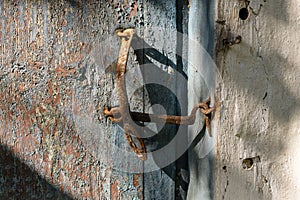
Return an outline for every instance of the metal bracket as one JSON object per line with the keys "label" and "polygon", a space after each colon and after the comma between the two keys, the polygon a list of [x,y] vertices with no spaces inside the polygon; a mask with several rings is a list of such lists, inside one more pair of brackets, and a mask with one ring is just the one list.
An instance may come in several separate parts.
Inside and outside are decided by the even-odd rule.
{"label": "metal bracket", "polygon": [[[139,136],[132,123],[132,121],[145,122],[163,123],[172,124],[181,124],[190,125],[194,124],[197,110],[200,109],[200,112],[205,115],[205,119],[206,127],[209,133],[211,132],[210,129],[211,113],[220,105],[218,101],[214,107],[209,107],[210,99],[199,103],[195,105],[190,115],[186,116],[162,115],[151,114],[135,112],[131,112],[129,107],[127,94],[126,90],[125,79],[126,67],[128,58],[129,50],[133,36],[135,32],[134,29],[126,29],[124,30],[117,30],[117,34],[121,39],[121,44],[119,56],[117,64],[116,73],[116,87],[120,105],[119,107],[110,108],[106,107],[104,108],[103,113],[110,120],[115,123],[122,122],[127,141],[132,149],[137,155],[139,159],[143,160],[147,160],[145,145],[143,141]],[[134,135],[138,141],[139,145],[139,149],[133,140],[131,135]]]}

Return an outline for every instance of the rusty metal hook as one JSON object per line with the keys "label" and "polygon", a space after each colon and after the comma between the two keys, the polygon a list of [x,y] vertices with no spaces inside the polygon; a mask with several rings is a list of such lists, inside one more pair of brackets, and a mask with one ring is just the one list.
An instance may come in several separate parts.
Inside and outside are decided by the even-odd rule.
{"label": "rusty metal hook", "polygon": [[[210,99],[200,103],[196,104],[192,110],[190,115],[186,116],[162,115],[149,114],[145,113],[131,112],[128,102],[128,97],[127,97],[125,81],[126,66],[127,64],[129,51],[132,39],[135,32],[134,29],[116,30],[118,36],[121,37],[121,44],[119,56],[117,64],[116,73],[116,87],[120,105],[119,107],[110,108],[106,107],[104,108],[103,113],[110,120],[117,123],[122,122],[127,141],[132,149],[137,155],[139,159],[143,160],[147,160],[145,144],[134,127],[133,121],[146,122],[164,123],[173,124],[181,124],[190,125],[194,124],[197,110],[200,109],[200,112],[205,115],[205,121],[208,132],[211,134],[210,128],[211,114],[219,105],[219,100],[214,107],[209,107]],[[132,135],[134,135],[139,142],[139,148],[133,140]]]}
{"label": "rusty metal hook", "polygon": [[[116,30],[118,36],[121,37],[121,44],[119,56],[117,64],[116,75],[116,87],[118,95],[120,105],[119,109],[120,117],[116,118],[110,117],[108,118],[114,122],[118,122],[122,121],[126,138],[129,144],[133,150],[138,156],[142,161],[147,159],[146,153],[146,149],[144,143],[140,137],[132,124],[129,105],[128,104],[128,99],[126,91],[125,80],[126,67],[128,59],[129,50],[133,36],[135,32],[134,29],[126,29],[124,30]],[[132,134],[136,137],[139,143],[140,148],[137,147],[132,138]]]}

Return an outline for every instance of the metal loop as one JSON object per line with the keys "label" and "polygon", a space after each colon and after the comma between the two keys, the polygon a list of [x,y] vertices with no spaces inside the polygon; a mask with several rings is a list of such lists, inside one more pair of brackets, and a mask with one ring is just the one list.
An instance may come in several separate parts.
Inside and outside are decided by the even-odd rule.
{"label": "metal loop", "polygon": [[[147,158],[145,145],[143,141],[139,136],[135,130],[131,125],[127,124],[124,126],[124,130],[126,137],[126,138],[133,151],[137,154],[138,158],[142,160],[146,160]],[[134,141],[133,142],[132,135],[134,135],[138,141],[139,145],[140,148],[138,148]]]}
{"label": "metal loop", "polygon": [[[132,120],[136,121],[145,122],[150,122],[174,124],[184,124],[189,125],[194,124],[197,110],[200,109],[200,112],[205,115],[205,124],[208,131],[211,137],[211,129],[210,125],[212,118],[212,112],[218,108],[220,102],[218,100],[214,107],[209,107],[210,99],[195,105],[190,115],[186,116],[160,115],[141,113],[134,112],[130,112],[130,108],[128,103],[128,99],[126,91],[125,78],[126,69],[128,58],[129,50],[134,33],[134,29],[127,29],[123,30],[117,30],[117,34],[121,39],[121,44],[119,56],[116,71],[116,87],[118,95],[120,106],[113,108],[104,107],[103,114],[107,117],[113,122],[122,122],[127,141],[132,149],[137,155],[139,159],[143,160],[147,160],[146,152],[146,148],[144,143],[137,132],[134,128],[132,124]],[[139,144],[139,149],[133,140],[132,135],[137,139]]]}

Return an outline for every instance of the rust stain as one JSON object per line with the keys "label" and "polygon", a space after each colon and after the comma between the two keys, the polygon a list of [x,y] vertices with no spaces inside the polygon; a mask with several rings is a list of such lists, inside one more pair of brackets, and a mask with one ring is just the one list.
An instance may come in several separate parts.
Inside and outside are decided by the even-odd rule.
{"label": "rust stain", "polygon": [[120,183],[117,179],[115,182],[111,183],[110,187],[112,188],[110,188],[111,192],[111,200],[118,200],[119,198],[119,191],[118,187]]}
{"label": "rust stain", "polygon": [[37,61],[33,62],[32,61],[28,63],[28,67],[31,68],[33,68],[35,71],[41,69],[42,66],[44,66],[44,63],[42,62]]}
{"label": "rust stain", "polygon": [[137,2],[135,1],[133,5],[133,8],[129,15],[129,18],[133,16],[137,16],[138,11],[137,8]]}
{"label": "rust stain", "polygon": [[140,200],[141,200],[145,199],[143,197],[143,174],[134,174],[133,177],[133,184],[135,188],[136,186],[137,191],[137,195]]}
{"label": "rust stain", "polygon": [[[112,187],[108,184],[114,175],[109,166],[102,167],[88,152],[80,140],[72,116],[77,114],[79,107],[73,112],[68,110],[75,92],[72,88],[74,81],[81,68],[92,65],[88,57],[95,39],[88,35],[82,37],[80,32],[89,32],[91,27],[81,27],[81,22],[87,19],[82,9],[72,8],[68,3],[58,4],[51,4],[41,1],[34,2],[21,0],[10,3],[5,0],[2,6],[1,21],[6,25],[0,28],[0,39],[4,41],[0,46],[0,53],[3,66],[0,71],[0,110],[0,141],[7,149],[4,154],[0,154],[1,158],[10,151],[36,173],[48,182],[74,198],[95,199],[102,199],[111,196],[115,199],[120,198],[120,192],[123,186],[119,181],[114,181]],[[5,176],[14,177],[15,159],[4,158],[9,162],[1,162],[0,165],[8,167]],[[9,195],[20,199],[16,195],[24,193],[27,187],[26,182],[20,178],[19,191],[15,190]],[[67,9],[72,9],[77,18],[72,20],[63,12]],[[5,190],[16,183],[11,179],[4,185],[0,182]],[[20,172],[17,177],[27,177],[28,169]],[[137,6],[135,1],[132,11],[133,15],[137,15]],[[89,18],[91,26],[101,29],[100,25],[95,24]],[[92,2],[87,2],[87,8],[93,8]],[[99,23],[102,19],[99,14],[99,19],[95,20]],[[137,186],[138,176],[133,184]],[[40,188],[46,192],[48,188]],[[111,187],[112,194],[108,194]],[[79,8],[80,2],[75,5]],[[94,13],[88,12],[92,17]],[[94,108],[90,107],[90,113]],[[28,181],[28,185],[33,184]]]}
{"label": "rust stain", "polygon": [[133,177],[133,185],[136,187],[140,187],[140,185],[139,181],[142,176],[140,175],[142,174],[134,174]]}
{"label": "rust stain", "polygon": [[63,25],[63,27],[67,25],[67,20],[63,20],[61,24],[62,27]]}

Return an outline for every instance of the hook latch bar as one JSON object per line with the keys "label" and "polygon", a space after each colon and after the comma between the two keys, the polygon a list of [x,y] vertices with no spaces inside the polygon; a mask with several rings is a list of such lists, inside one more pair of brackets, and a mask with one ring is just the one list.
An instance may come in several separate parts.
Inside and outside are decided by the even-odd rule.
{"label": "hook latch bar", "polygon": [[[192,110],[190,115],[186,116],[165,115],[147,114],[148,113],[131,112],[129,107],[127,94],[126,89],[125,80],[126,66],[127,64],[129,51],[134,33],[135,33],[134,29],[126,29],[124,30],[117,30],[117,34],[121,39],[121,44],[119,56],[117,64],[116,73],[116,87],[120,105],[119,107],[110,108],[106,107],[104,108],[103,113],[106,117],[113,122],[117,123],[122,122],[127,141],[132,149],[137,155],[139,159],[143,160],[147,160],[145,144],[138,133],[134,127],[133,121],[142,122],[166,123],[169,124],[181,124],[190,125],[194,124],[198,108],[202,114],[204,114],[205,118],[206,128],[211,136],[211,130],[210,126],[212,113],[219,105],[218,101],[214,107],[210,107],[210,99],[200,103],[196,104]],[[138,146],[133,140],[132,135],[134,135],[137,140],[139,144]]]}

